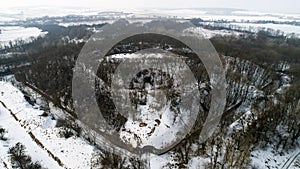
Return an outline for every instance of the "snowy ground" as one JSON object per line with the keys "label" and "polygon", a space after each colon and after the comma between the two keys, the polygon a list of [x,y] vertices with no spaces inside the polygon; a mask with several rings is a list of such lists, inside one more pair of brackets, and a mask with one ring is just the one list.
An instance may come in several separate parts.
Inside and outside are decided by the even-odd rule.
{"label": "snowy ground", "polygon": [[[195,18],[199,17],[206,20],[215,20],[242,21],[256,21],[261,20],[286,21],[300,21],[300,14],[294,13],[272,13],[268,12],[248,11],[236,9],[211,9],[207,8],[197,9],[186,8],[176,9],[160,9],[156,8],[148,9],[128,9],[124,10],[120,9],[116,9],[113,11],[124,11],[128,14],[120,13],[104,12],[108,9],[86,8],[67,8],[49,7],[35,6],[37,7],[21,8],[10,8],[2,9],[0,13],[0,21],[5,21],[24,20],[27,18],[31,18],[47,16],[55,16],[78,15],[83,15],[88,16],[93,15],[100,14],[105,17],[111,17],[120,18],[128,16],[141,17],[151,17],[156,16],[174,18]],[[132,13],[129,16],[128,13]]]}
{"label": "snowy ground", "polygon": [[[91,164],[92,155],[94,151],[94,147],[90,145],[84,139],[74,136],[68,139],[62,138],[59,135],[60,128],[55,128],[56,120],[51,119],[51,116],[45,117],[40,116],[44,111],[40,110],[39,101],[38,104],[33,106],[27,103],[21,91],[10,82],[0,81],[0,101],[6,105],[0,104],[0,127],[5,128],[8,132],[5,136],[9,139],[6,141],[0,141],[0,168],[5,168],[3,162],[8,165],[10,164],[9,158],[7,154],[8,149],[13,146],[18,142],[20,142],[26,146],[26,153],[32,157],[33,161],[39,161],[42,166],[49,168],[90,168]],[[255,149],[251,154],[252,165],[261,168],[280,168],[284,166],[294,169],[293,161],[289,162],[289,159],[291,159],[300,152],[300,149],[296,149],[281,153],[274,151],[271,147],[264,149]],[[174,168],[171,164],[176,164],[173,153],[168,153],[160,156],[152,155],[150,157],[150,166],[154,169],[163,168],[161,169]],[[194,169],[205,168],[204,165],[209,162],[207,158],[198,157],[194,157],[187,163],[188,168]],[[50,112],[53,114],[64,114],[61,110],[50,105]],[[29,134],[30,131],[43,145],[45,147],[43,148],[35,142]],[[64,166],[60,166],[54,158],[50,157],[49,152],[59,159]],[[11,115],[14,114],[18,120],[17,120]],[[41,97],[37,95],[34,97],[38,98]]]}
{"label": "snowy ground", "polygon": [[[39,116],[45,112],[40,109],[41,99],[39,95],[31,91],[31,93],[36,100],[37,98],[37,104],[33,106],[26,101],[22,92],[9,81],[0,81],[0,101],[4,103],[6,107],[4,107],[0,102],[0,127],[6,129],[8,133],[4,136],[9,139],[6,141],[0,141],[0,169],[4,168],[4,163],[11,169],[9,157],[7,153],[10,147],[14,146],[18,142],[20,142],[26,146],[26,154],[32,157],[32,161],[38,161],[43,167],[52,169],[67,168],[78,169],[91,168],[91,160],[95,152],[94,147],[90,145],[82,138],[74,136],[67,139],[60,137],[59,132],[60,128],[55,127],[57,121],[50,116],[46,117]],[[166,154],[161,156],[153,155],[150,156],[150,165],[152,169],[168,169],[170,164],[175,164],[174,158],[172,154]],[[54,115],[62,116],[64,112],[50,104],[50,112]],[[43,148],[35,142],[29,134],[30,131],[34,136],[43,146]],[[49,155],[49,152],[59,159],[63,165],[63,167]],[[196,159],[191,162],[190,166],[196,166],[200,164],[199,158],[198,160]],[[18,121],[12,116],[11,111],[18,119]]]}
{"label": "snowy ground", "polygon": [[0,36],[0,46],[9,45],[10,40],[11,41],[14,43],[15,40],[24,40],[25,42],[29,42],[33,39],[30,38],[35,38],[39,36],[43,36],[48,32],[42,32],[42,30],[35,27],[29,27],[27,28],[19,26],[0,26],[1,33]]}
{"label": "snowy ground", "polygon": [[14,146],[17,142],[21,142],[26,148],[27,153],[32,157],[33,161],[39,161],[39,163],[43,166],[53,168],[61,168],[58,164],[54,159],[50,158],[46,151],[45,151],[40,147],[32,140],[28,134],[28,130],[27,129],[22,127],[20,123],[13,118],[8,110],[2,105],[0,105],[1,119],[1,127],[2,127],[6,129],[8,133],[7,132],[6,137],[9,139],[6,141],[0,141],[0,157],[5,163],[9,165],[10,164],[9,159],[7,153],[10,147]]}
{"label": "snowy ground", "polygon": [[148,14],[150,16],[156,15],[159,16],[166,16],[180,18],[201,18],[205,20],[212,20],[243,21],[257,21],[262,20],[283,21],[299,21],[300,19],[300,14],[295,14],[275,13],[271,13],[252,11],[243,11],[236,9],[211,9],[207,8],[197,9],[187,9],[181,8],[183,9],[151,9],[140,11],[134,11],[134,13],[143,13],[144,15]]}
{"label": "snowy ground", "polygon": [[191,32],[200,37],[207,39],[209,39],[213,37],[218,35],[223,36],[238,36],[242,34],[240,33],[235,31],[223,30],[210,30],[199,27],[192,27],[194,28],[190,28],[185,31]]}
{"label": "snowy ground", "polygon": [[58,16],[77,15],[84,15],[86,16],[98,14],[98,12],[100,11],[83,8],[70,8],[50,7],[43,7],[35,6],[37,7],[33,7],[23,8],[19,7],[5,8],[7,9],[2,8],[0,14],[0,24],[2,20],[3,21],[8,21],[25,20],[28,18],[34,18],[46,16],[51,16],[53,17]]}
{"label": "snowy ground", "polygon": [[[136,113],[131,113],[135,115],[128,115],[126,124],[121,128],[120,137],[125,143],[131,144],[134,148],[138,147],[142,148],[146,146],[152,146],[158,149],[166,148],[178,140],[182,135],[182,131],[188,129],[190,126],[188,124],[193,122],[190,108],[194,106],[197,107],[193,104],[188,108],[186,108],[180,104],[178,106],[178,112],[171,109],[171,100],[167,100],[166,91],[162,89],[166,86],[158,83],[159,79],[164,78],[167,82],[167,78],[154,71],[152,77],[154,82],[151,86],[149,83],[145,83],[145,90],[142,92],[137,92],[137,95],[141,95],[145,92],[144,98],[146,99],[145,104],[137,104]],[[167,73],[173,80],[173,89],[179,92],[185,93],[188,97],[189,92],[194,92],[194,90],[189,91],[189,87],[195,89],[196,87],[190,85],[197,84],[196,81],[191,81],[195,83],[187,84],[183,83],[181,79],[186,75],[188,68],[186,64],[182,62],[175,62],[174,60],[170,60],[171,57],[166,54],[162,53],[148,54],[150,53],[144,54],[137,53],[135,54],[119,54],[108,57],[107,59],[126,59],[125,61],[129,60],[137,65],[149,64],[153,68],[159,69],[160,65],[153,66],[157,61],[158,58],[162,58],[168,59],[169,62],[165,61],[164,68],[160,68],[162,72]],[[142,81],[134,83],[138,89]],[[129,92],[128,90],[124,89],[120,92]],[[120,80],[118,85],[122,86],[122,81]],[[174,86],[184,86],[183,89]],[[114,77],[113,81],[117,81],[118,78]],[[123,94],[118,92],[117,97]],[[193,96],[194,101],[198,99]],[[126,107],[126,105],[122,105],[122,107]],[[118,73],[119,68],[116,72]],[[190,80],[186,78],[185,80]]]}
{"label": "snowy ground", "polygon": [[265,24],[247,23],[232,23],[232,25],[237,25],[242,27],[246,30],[252,30],[256,31],[262,28],[277,30],[283,31],[286,34],[294,33],[300,35],[300,26],[289,25],[285,24],[270,24],[272,23]]}
{"label": "snowy ground", "polygon": [[279,169],[297,169],[297,167],[295,167],[293,161],[289,161],[289,159],[293,157],[300,152],[300,148],[292,150],[290,150],[287,152],[280,153],[270,147],[269,147],[265,149],[260,149],[254,150],[251,154],[252,165],[258,168],[262,168]]}
{"label": "snowy ground", "polygon": [[89,16],[94,15],[98,15],[106,19],[102,21],[86,22],[79,22],[65,23],[63,22],[59,25],[66,26],[84,24],[97,24],[101,23],[106,22],[110,23],[118,19],[125,18],[132,21],[141,21],[143,22],[150,18],[158,18],[183,19],[200,18],[206,21],[225,21],[228,23],[245,27],[245,29],[257,29],[261,27],[270,28],[276,30],[280,30],[286,33],[293,33],[300,34],[300,26],[289,25],[283,24],[258,24],[255,22],[262,21],[293,22],[300,22],[300,13],[270,13],[265,12],[249,11],[229,9],[185,9],[144,9],[136,10],[138,9],[124,10],[123,12],[119,12],[123,10],[120,9],[113,12],[106,12],[102,9],[74,8],[33,7],[32,7],[30,8],[11,8],[5,9],[0,12],[0,23],[11,22],[19,20],[24,20],[27,18],[35,18],[45,16],[53,17],[58,16],[76,15]]}
{"label": "snowy ground", "polygon": [[[27,103],[22,93],[9,82],[0,81],[0,101],[4,103],[6,107],[0,104],[0,126],[8,131],[6,135],[8,139],[7,141],[0,141],[0,159],[9,165],[10,164],[7,152],[9,148],[15,145],[15,143],[20,142],[27,147],[26,149],[34,161],[39,161],[42,166],[49,168],[90,168],[90,160],[92,157],[94,147],[90,145],[82,138],[73,136],[67,139],[60,137],[59,132],[61,129],[55,127],[56,121],[51,116],[45,117],[40,116],[43,112],[38,105],[33,106]],[[29,134],[31,132],[34,136],[43,146],[37,144]],[[59,165],[50,154],[50,153],[61,161],[62,165]],[[59,110],[54,107],[52,107],[50,111],[54,114]],[[18,121],[13,117],[10,111],[15,115]]]}

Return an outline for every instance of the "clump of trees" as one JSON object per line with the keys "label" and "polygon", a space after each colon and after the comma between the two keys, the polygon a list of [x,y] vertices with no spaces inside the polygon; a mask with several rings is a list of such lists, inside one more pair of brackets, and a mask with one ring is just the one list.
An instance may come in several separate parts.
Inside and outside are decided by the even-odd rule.
{"label": "clump of trees", "polygon": [[272,37],[267,36],[267,32],[262,31],[254,35],[250,35],[246,37],[236,37],[232,36],[228,37],[217,36],[212,38],[211,41],[214,46],[218,52],[226,56],[239,57],[237,58],[245,59],[262,66],[267,67],[280,62],[285,61],[291,63],[296,62],[300,63],[300,59],[299,55],[300,51],[299,47],[300,45],[300,41],[298,38]]}
{"label": "clump of trees", "polygon": [[257,142],[264,143],[260,146],[265,146],[269,145],[273,146],[278,150],[284,150],[295,147],[297,145],[297,141],[300,137],[300,119],[299,121],[300,113],[300,98],[299,85],[293,84],[287,89],[287,91],[278,97],[277,104],[272,101],[268,101],[263,104],[263,112],[260,113],[256,122],[252,124],[250,134],[254,136],[257,140]]}
{"label": "clump of trees", "polygon": [[93,158],[91,160],[91,168],[108,169],[108,168],[119,169],[143,169],[147,168],[146,164],[144,161],[133,157],[131,158],[122,157],[109,151],[101,150],[102,151],[97,151],[93,154]]}
{"label": "clump of trees", "polygon": [[62,129],[59,132],[60,136],[66,138],[66,139],[71,137],[74,136],[80,136],[81,132],[82,132],[82,128],[75,122],[69,119],[58,119],[56,126],[56,127],[60,127]]}
{"label": "clump of trees", "polygon": [[5,141],[8,139],[5,137],[6,131],[4,128],[0,128],[0,140]]}
{"label": "clump of trees", "polygon": [[30,156],[26,155],[25,152],[25,146],[18,142],[15,146],[10,148],[8,152],[10,156],[11,163],[13,168],[19,169],[40,169],[42,168],[40,164],[37,162],[33,162]]}

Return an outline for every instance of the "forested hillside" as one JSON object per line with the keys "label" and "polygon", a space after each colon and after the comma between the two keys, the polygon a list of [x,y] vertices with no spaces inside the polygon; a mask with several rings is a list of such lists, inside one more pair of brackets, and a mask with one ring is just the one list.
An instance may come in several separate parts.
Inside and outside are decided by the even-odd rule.
{"label": "forested hillside", "polygon": [[[226,107],[218,130],[212,138],[203,143],[198,142],[200,131],[209,110],[211,85],[207,82],[202,89],[203,97],[200,103],[202,107],[201,112],[193,129],[182,141],[167,154],[171,154],[173,162],[166,166],[182,168],[186,167],[191,160],[200,157],[206,160],[206,168],[240,168],[257,167],[252,161],[260,157],[255,157],[254,151],[271,147],[275,154],[283,154],[289,150],[298,147],[300,133],[299,106],[300,94],[299,90],[300,84],[300,40],[292,37],[270,35],[269,32],[261,31],[256,34],[246,33],[242,36],[215,36],[210,39],[219,54],[226,71]],[[1,64],[12,65],[5,71],[13,71],[17,80],[45,95],[48,101],[65,110],[76,119],[71,94],[73,69],[80,50],[93,31],[87,27],[71,27],[63,28],[58,26],[44,25],[40,27],[49,32],[45,37],[39,38],[28,44],[22,44],[2,50],[22,53],[10,58],[4,59]],[[125,53],[133,53],[140,50],[150,48],[160,48],[181,55],[194,73],[198,81],[208,81],[208,76],[202,63],[188,47],[167,37],[152,34],[142,37],[132,37],[121,42],[112,48],[107,57]],[[108,92],[104,89],[97,89],[98,106],[118,132],[123,126],[127,119],[116,112],[115,108]],[[107,82],[111,83],[111,74],[102,72],[112,72],[123,59],[119,58],[102,62],[99,67],[97,76]],[[97,157],[104,168],[120,167],[126,160],[109,152],[105,152]],[[132,159],[129,168],[140,166],[138,161]],[[142,96],[134,101],[135,104],[145,104],[136,100],[142,100]],[[177,96],[173,93],[168,96],[171,100]],[[91,138],[87,138],[92,144],[97,143]],[[81,131],[70,124],[69,126],[77,131]],[[143,72],[138,76],[147,76]],[[176,102],[172,102],[175,108]]]}

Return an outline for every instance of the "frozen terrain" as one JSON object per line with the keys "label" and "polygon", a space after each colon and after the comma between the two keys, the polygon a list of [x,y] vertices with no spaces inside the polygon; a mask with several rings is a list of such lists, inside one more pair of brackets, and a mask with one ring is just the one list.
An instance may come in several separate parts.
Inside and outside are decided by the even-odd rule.
{"label": "frozen terrain", "polygon": [[13,45],[14,44],[16,40],[21,40],[25,42],[25,43],[28,42],[32,41],[33,39],[39,36],[43,36],[47,33],[46,32],[42,32],[42,30],[35,27],[27,27],[27,28],[19,26],[0,26],[1,33],[0,34],[0,46],[8,46],[11,41]]}
{"label": "frozen terrain", "polygon": [[[13,146],[18,142],[22,143],[26,148],[27,154],[31,156],[34,161],[38,161],[43,167],[50,168],[89,168],[91,164],[90,163],[94,147],[82,138],[74,136],[67,139],[61,137],[59,133],[62,129],[55,127],[57,121],[51,116],[46,117],[40,116],[45,112],[40,109],[38,105],[32,106],[24,99],[24,96],[20,90],[15,87],[9,82],[0,81],[0,126],[8,131],[6,135],[8,141],[0,141],[0,159],[10,167],[10,161],[7,152],[9,148]],[[52,106],[51,107],[50,113],[59,114],[60,110]]]}
{"label": "frozen terrain", "polygon": [[[130,21],[141,22],[156,18],[165,18],[181,20],[196,18],[200,18],[206,22],[212,22],[219,21],[241,26],[248,30],[248,29],[271,28],[275,30],[283,31],[285,34],[292,33],[300,34],[299,26],[292,24],[296,22],[300,22],[300,13],[272,13],[242,10],[240,9],[214,9],[206,8],[192,9],[194,8],[187,9],[183,8],[183,9],[134,9],[124,11],[118,10],[114,12],[106,12],[102,9],[74,8],[33,7],[29,8],[11,8],[0,11],[0,23],[6,24],[7,23],[13,23],[20,20],[25,20],[29,18],[36,18],[45,16],[54,17],[59,17],[71,15],[72,16],[100,16],[105,20],[100,20],[89,22],[82,21],[78,22],[64,22],[62,21],[58,24],[65,26],[84,24],[89,24],[110,23],[118,19],[125,18]],[[276,24],[262,24],[261,21],[281,22]]]}
{"label": "frozen terrain", "polygon": [[[46,112],[41,108],[41,96],[32,91],[31,94],[38,99],[34,105],[29,104],[24,97],[24,95],[18,87],[10,81],[0,81],[0,128],[7,129],[7,141],[0,141],[0,168],[5,168],[6,165],[11,168],[7,151],[19,141],[26,146],[26,153],[32,157],[33,161],[38,161],[44,168],[92,168],[91,160],[95,151],[95,147],[79,136],[73,136],[69,138],[61,137],[60,132],[64,129],[61,127],[56,127],[57,119],[66,113],[50,104],[50,110],[47,117],[40,116]],[[118,19],[123,18],[129,19],[130,22],[137,21],[142,22],[156,18],[165,17],[182,21],[193,18],[200,18],[204,20],[208,23],[214,23],[214,21],[223,21],[231,25],[239,26],[242,30],[256,32],[263,28],[268,29],[279,30],[287,34],[295,33],[300,38],[300,26],[288,24],[258,23],[258,21],[300,22],[300,14],[265,13],[252,11],[240,11],[240,10],[217,12],[212,9],[171,9],[132,10],[129,14],[109,12],[103,12],[93,9],[56,9],[37,7],[33,9],[8,9],[0,12],[0,23],[4,23],[0,28],[1,32],[0,37],[0,46],[9,45],[10,41],[22,40],[26,43],[39,36],[43,36],[48,33],[34,27],[12,26],[2,26],[8,23],[13,23],[16,21],[45,16],[51,16],[82,15],[86,16],[99,15],[106,19],[92,22],[85,21],[75,22],[62,22],[58,24],[64,26],[79,25],[84,24],[89,25],[107,23],[111,23]],[[170,103],[167,102],[159,112],[152,108],[160,102],[155,97],[156,93],[151,90],[151,86],[145,86],[148,91],[146,105],[138,105],[137,108],[140,114],[137,120],[130,117],[122,128],[119,136],[121,140],[132,145],[132,147],[142,147],[148,145],[153,145],[157,148],[161,148],[164,144],[176,140],[176,133],[172,132],[179,124],[180,117],[175,118],[175,123],[170,119],[174,119],[174,113],[170,109]],[[259,168],[297,168],[293,166],[293,160],[299,153],[299,149],[289,150],[283,153],[276,152],[271,146],[264,149],[255,149],[251,154],[251,164]],[[217,35],[228,36],[240,36],[242,32],[229,30],[210,30],[199,27],[186,30],[208,39]],[[150,165],[152,169],[161,168],[168,168],[170,164],[176,163],[174,154],[170,152],[160,156],[150,155]],[[206,167],[203,165],[209,162],[208,158],[198,156],[190,158],[187,164],[188,168],[200,169]],[[121,54],[112,56],[115,59],[137,58],[139,56]],[[241,120],[237,119],[230,127],[238,129],[242,129],[245,127],[240,124]],[[253,112],[247,107],[245,117],[244,125],[250,118]],[[282,93],[285,87],[289,86],[288,83],[277,90],[278,94]],[[254,87],[253,96],[260,94],[258,90]]]}

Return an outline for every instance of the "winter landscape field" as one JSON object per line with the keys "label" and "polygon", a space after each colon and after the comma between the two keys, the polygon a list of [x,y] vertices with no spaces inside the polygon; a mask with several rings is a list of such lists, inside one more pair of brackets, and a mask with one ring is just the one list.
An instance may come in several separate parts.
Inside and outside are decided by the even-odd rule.
{"label": "winter landscape field", "polygon": [[[150,168],[155,169],[181,168],[200,169],[243,169],[296,169],[300,167],[300,12],[258,10],[224,6],[211,7],[194,6],[172,7],[130,8],[106,9],[98,7],[83,7],[36,5],[26,7],[10,4],[0,10],[0,169],[36,169],[41,168],[60,169],[128,169]],[[183,43],[196,41],[204,46],[199,53],[191,44]],[[152,27],[165,34],[154,33],[150,31]],[[211,63],[220,63],[219,67],[210,66]],[[218,61],[205,60],[211,58],[217,57]],[[101,45],[109,48],[103,51]],[[176,36],[168,36],[175,32]],[[123,36],[127,29],[129,33]],[[144,33],[135,35],[139,31]]]}

